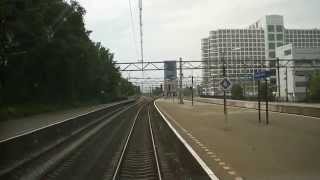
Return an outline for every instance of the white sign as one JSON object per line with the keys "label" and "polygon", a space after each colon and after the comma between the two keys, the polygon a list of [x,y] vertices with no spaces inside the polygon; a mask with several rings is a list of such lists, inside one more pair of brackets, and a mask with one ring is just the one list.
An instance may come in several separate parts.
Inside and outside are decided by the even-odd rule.
{"label": "white sign", "polygon": [[221,79],[220,85],[222,86],[223,90],[228,90],[231,86],[232,84],[230,80],[226,78],[225,77],[222,81]]}

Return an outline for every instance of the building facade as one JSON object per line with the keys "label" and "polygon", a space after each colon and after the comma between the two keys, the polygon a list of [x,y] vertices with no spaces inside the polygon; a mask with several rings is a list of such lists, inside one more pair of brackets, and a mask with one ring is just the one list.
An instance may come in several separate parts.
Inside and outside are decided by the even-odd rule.
{"label": "building facade", "polygon": [[165,61],[164,64],[164,87],[163,91],[165,96],[176,96],[177,92],[177,70],[176,61]]}
{"label": "building facade", "polygon": [[319,71],[320,63],[320,48],[302,48],[293,44],[289,44],[284,46],[278,47],[276,50],[276,56],[281,59],[280,63],[281,67],[279,72],[280,78],[280,96],[282,100],[287,101],[303,101],[307,98],[308,90],[308,85],[309,81],[316,71]]}
{"label": "building facade", "polygon": [[204,87],[206,93],[213,95],[222,95],[222,90],[219,84],[220,80],[222,77],[222,71],[223,61],[225,64],[227,77],[234,83],[238,83],[245,84],[247,89],[245,91],[250,95],[255,95],[257,91],[257,87],[251,78],[254,72],[263,67],[267,67],[271,69],[272,73],[270,80],[270,84],[277,91],[278,84],[277,79],[277,72],[275,68],[277,67],[276,54],[276,48],[284,45],[291,44],[301,48],[316,48],[320,47],[320,29],[286,29],[284,26],[284,21],[283,16],[277,15],[267,15],[254,23],[245,29],[219,29],[214,31],[210,31],[209,37],[202,39],[201,44],[202,57],[204,69],[202,74],[203,78],[202,86]]}

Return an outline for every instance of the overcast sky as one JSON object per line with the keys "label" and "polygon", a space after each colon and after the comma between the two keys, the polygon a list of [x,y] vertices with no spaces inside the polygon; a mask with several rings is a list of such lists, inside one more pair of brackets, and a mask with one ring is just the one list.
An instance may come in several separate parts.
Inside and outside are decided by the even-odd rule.
{"label": "overcast sky", "polygon": [[[176,59],[180,57],[188,59],[200,60],[201,56],[200,45],[200,39],[204,37],[208,36],[210,30],[221,28],[245,28],[265,15],[270,14],[279,14],[284,16],[285,28],[320,28],[320,0],[145,0],[143,4],[144,44],[145,59],[153,61]],[[133,27],[132,25],[129,4],[129,0],[79,0],[82,6],[86,9],[87,13],[85,17],[86,28],[93,31],[91,37],[94,41],[98,41],[115,53],[115,59],[119,62],[137,61],[139,58],[138,0],[131,0],[131,5],[133,16]]]}

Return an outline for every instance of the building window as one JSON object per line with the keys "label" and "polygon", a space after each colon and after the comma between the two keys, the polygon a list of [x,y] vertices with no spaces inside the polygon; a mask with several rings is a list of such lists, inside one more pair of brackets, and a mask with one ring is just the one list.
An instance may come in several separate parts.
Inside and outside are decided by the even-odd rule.
{"label": "building window", "polygon": [[307,86],[307,82],[305,81],[301,82],[297,82],[295,83],[296,87],[306,87]]}
{"label": "building window", "polygon": [[268,25],[268,32],[274,32],[274,26],[272,25]]}
{"label": "building window", "polygon": [[295,76],[305,76],[305,72],[301,71],[296,71],[295,74]]}
{"label": "building window", "polygon": [[275,58],[275,52],[269,52],[269,57],[271,58]]}
{"label": "building window", "polygon": [[283,43],[279,42],[277,43],[277,47],[283,46]]}
{"label": "building window", "polygon": [[293,54],[292,53],[291,49],[287,49],[289,50],[285,50],[284,53],[285,56],[289,55]]}
{"label": "building window", "polygon": [[275,43],[269,43],[269,49],[275,49]]}
{"label": "building window", "polygon": [[272,67],[276,67],[276,61],[270,61],[270,66]]}
{"label": "building window", "polygon": [[282,25],[277,25],[276,28],[277,33],[278,32],[282,32],[283,30],[283,29]]}
{"label": "building window", "polygon": [[277,39],[278,41],[282,41],[283,39],[283,34],[277,34]]}
{"label": "building window", "polygon": [[270,41],[274,41],[275,39],[274,34],[270,34],[269,32],[268,37],[269,42]]}

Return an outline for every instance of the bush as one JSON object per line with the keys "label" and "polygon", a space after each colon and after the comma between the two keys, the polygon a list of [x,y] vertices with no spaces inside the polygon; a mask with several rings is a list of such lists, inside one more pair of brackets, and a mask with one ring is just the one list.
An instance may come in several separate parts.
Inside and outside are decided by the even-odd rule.
{"label": "bush", "polygon": [[235,84],[232,86],[231,95],[233,99],[243,99],[243,87],[242,89],[241,85],[237,84]]}

